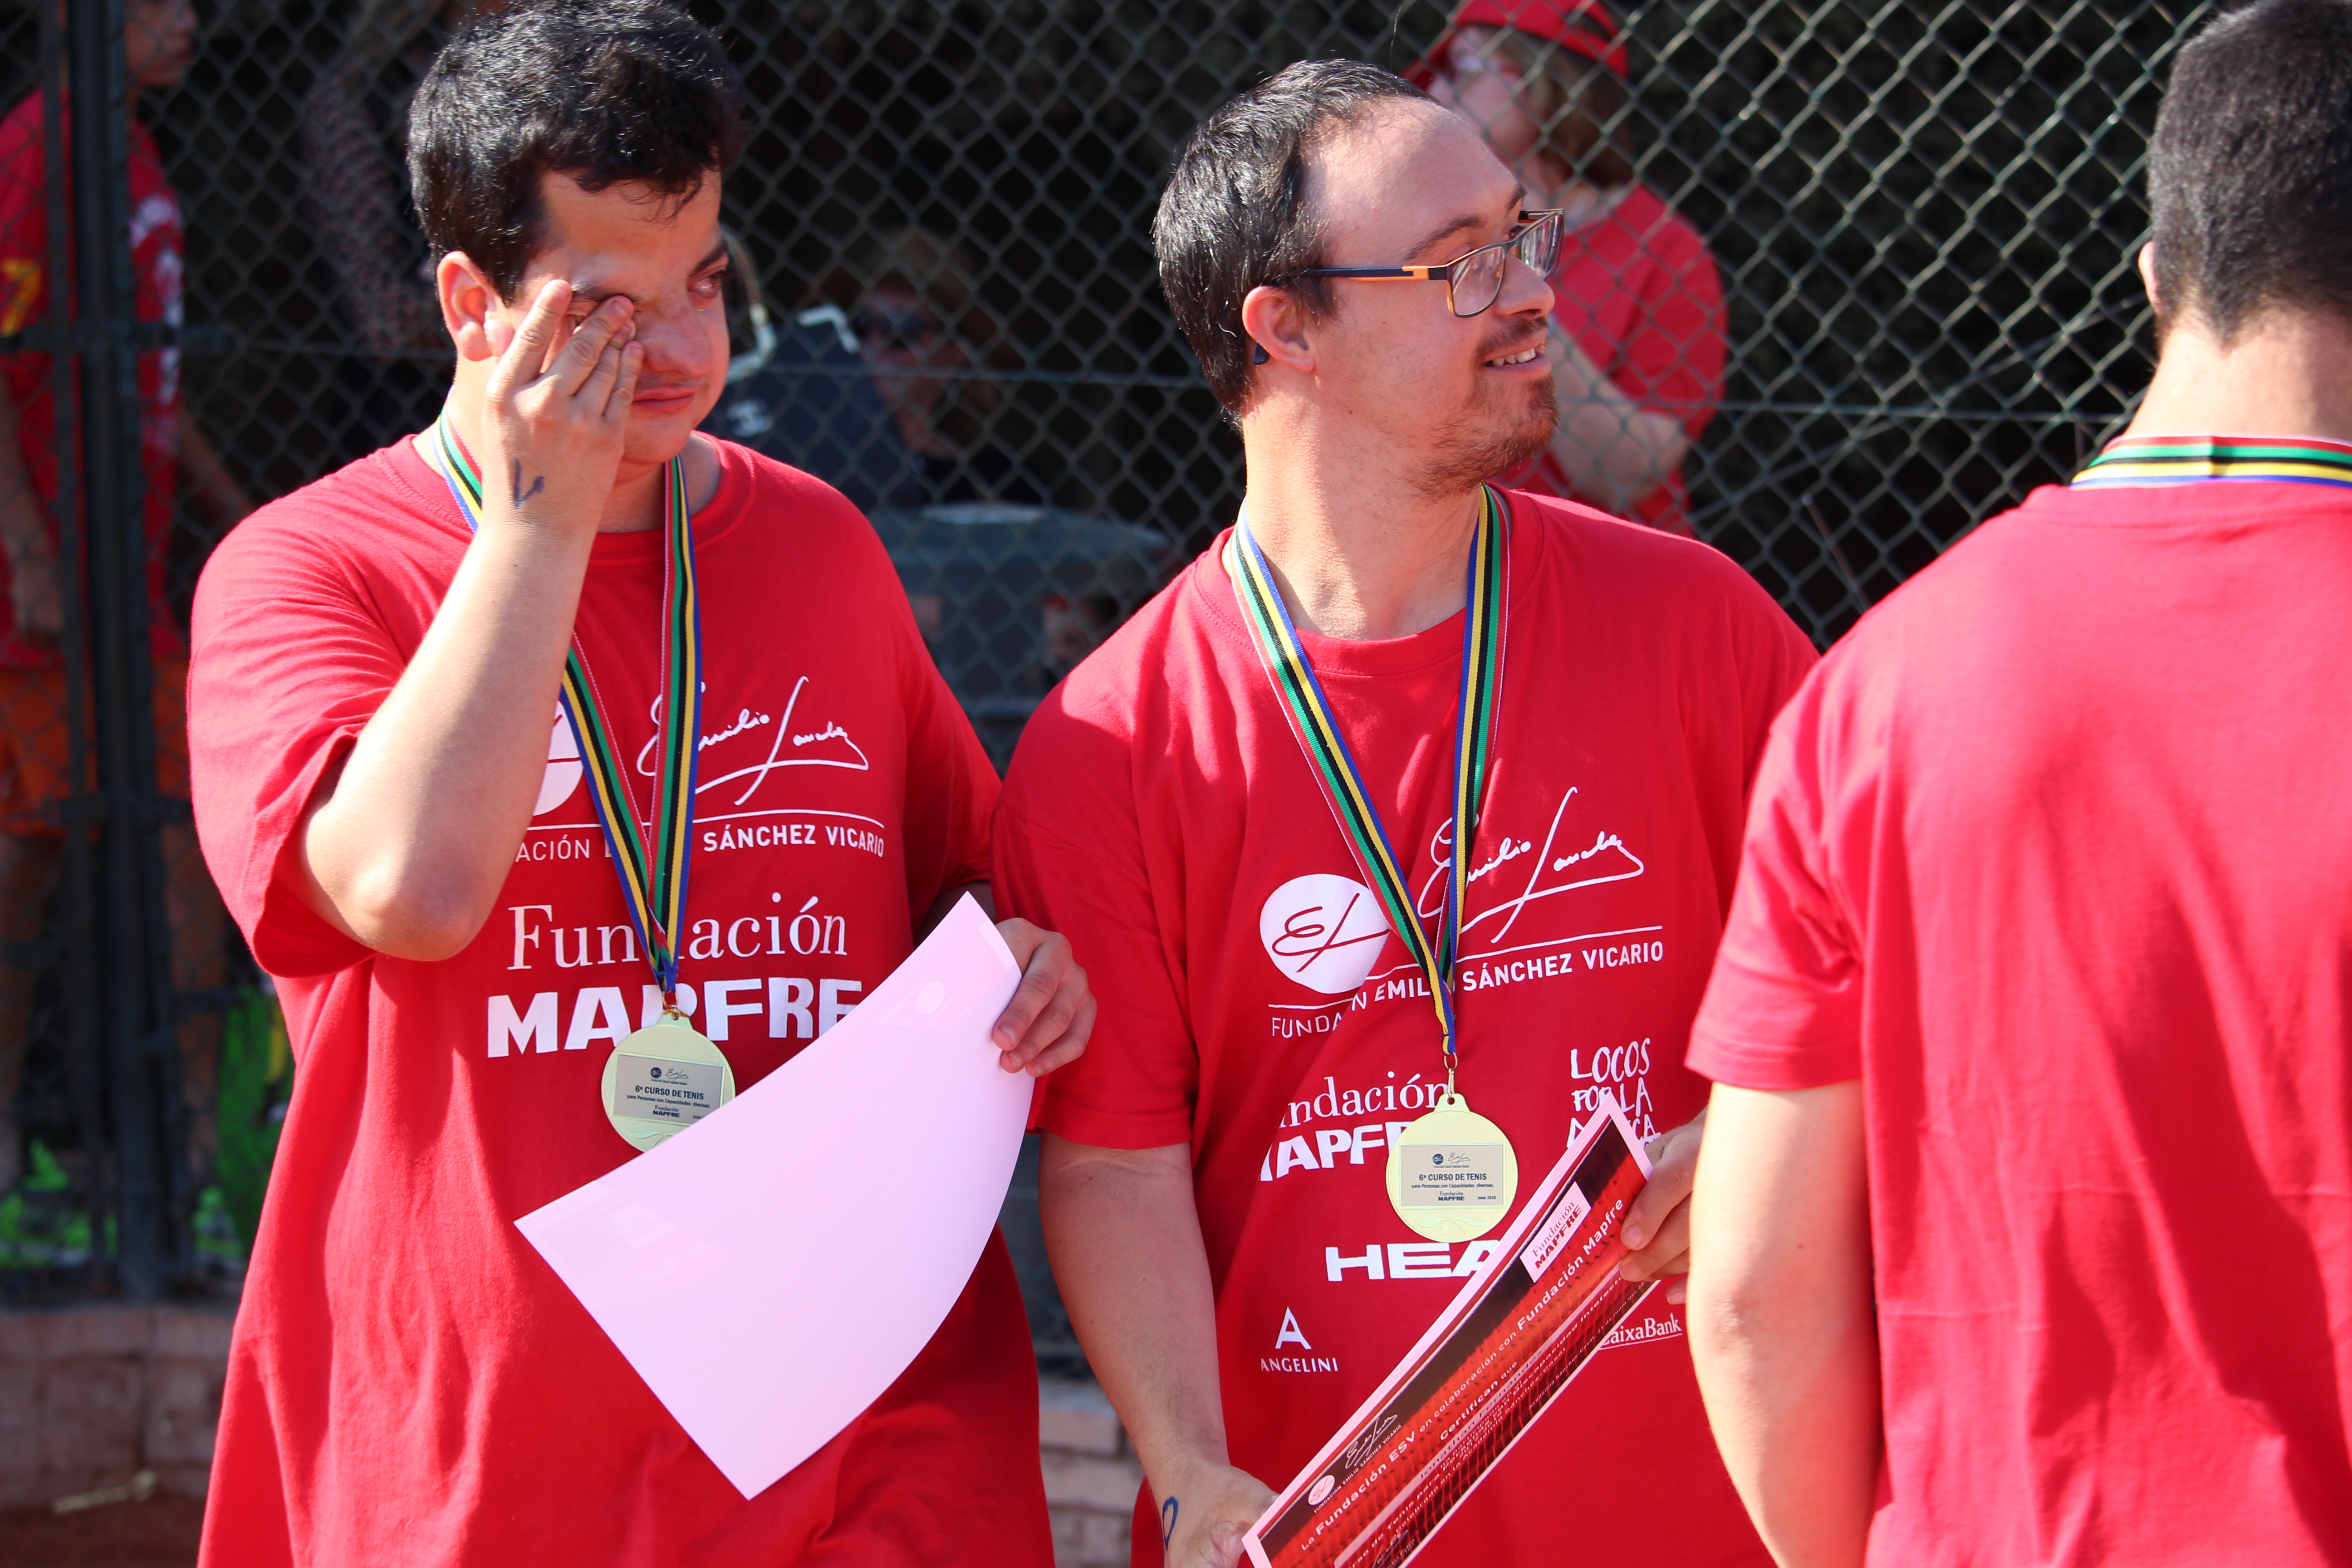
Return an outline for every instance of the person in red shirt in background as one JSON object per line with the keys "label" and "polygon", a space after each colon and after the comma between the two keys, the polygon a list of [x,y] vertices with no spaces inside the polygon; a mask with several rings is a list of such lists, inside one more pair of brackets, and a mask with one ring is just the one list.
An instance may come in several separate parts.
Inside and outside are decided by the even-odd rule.
{"label": "person in red shirt in background", "polygon": [[[624,1040],[677,1007],[748,1089],[841,1019],[961,896],[985,896],[995,773],[918,637],[906,597],[871,527],[835,490],[697,428],[725,383],[721,180],[742,139],[740,87],[716,37],[659,0],[530,0],[477,19],[438,55],[410,107],[411,177],[457,361],[442,421],[257,511],[212,556],[195,599],[191,713],[195,811],[207,859],[283,1003],[299,1067],[233,1339],[199,1561],[212,1568],[297,1563],[1046,1565],[1052,1547],[1037,1458],[1035,1363],[1008,1253],[994,1238],[932,1342],[871,1408],[790,1475],[747,1501],[688,1438],[512,1223],[635,1155],[603,1080]],[[993,1034],[1006,1070],[1043,1074],[1082,1049],[1093,1008],[1064,941],[1016,920],[1000,927],[1026,973]],[[657,814],[662,843],[685,847],[683,911],[625,894],[616,858]],[[799,1289],[830,1290],[847,1259],[808,1258]]]}
{"label": "person in red shirt in background", "polygon": [[[1049,1082],[1040,1192],[1048,1247],[1079,1337],[1144,1461],[1134,1557],[1197,1568],[1234,1563],[1240,1533],[1412,1344],[1496,1243],[1423,1239],[1391,1208],[1383,1174],[1390,1143],[1440,1100],[1455,1037],[1461,1094],[1514,1142],[1528,1192],[1609,1092],[1658,1153],[1657,1176],[1627,1216],[1640,1279],[1676,1273],[1703,1084],[1677,1063],[1729,898],[1747,787],[1771,716],[1813,661],[1811,646],[1753,581],[1717,551],[1568,502],[1483,486],[1548,442],[1558,416],[1544,353],[1555,225],[1466,124],[1406,82],[1366,64],[1297,64],[1213,112],[1178,159],[1155,223],[1163,289],[1246,453],[1244,518],[1049,695],[1021,740],[995,825],[1003,905],[1072,933],[1101,1005],[1100,1044]],[[1708,1440],[1670,1286],[1515,1448],[1425,1549],[1430,1565],[1590,1561],[1758,1565],[1767,1561]],[[1395,855],[1399,910],[1458,931],[1458,958],[1433,991],[1370,884],[1378,879],[1336,820],[1235,588],[1262,554]],[[1474,540],[1500,622],[1498,697],[1465,714],[1465,607]],[[1456,813],[1456,721],[1489,737],[1488,765]],[[1454,923],[1444,916],[1457,857],[1468,884]],[[1432,1000],[1449,992],[1459,1026],[1441,1030]]]}
{"label": "person in red shirt in background", "polygon": [[1562,209],[1566,226],[1549,349],[1563,417],[1546,448],[1496,480],[1504,486],[1580,500],[1611,513],[1687,536],[1693,532],[1680,465],[1719,403],[1727,349],[1725,310],[1718,271],[1698,232],[1634,174],[1627,48],[1615,18],[1601,0],[1466,0],[1430,56],[1407,75],[1470,121],[1528,188],[1529,207]]}
{"label": "person in red shirt in background", "polygon": [[[40,933],[58,868],[62,829],[57,812],[72,795],[65,678],[59,644],[70,581],[60,551],[57,416],[48,353],[0,354],[0,944],[26,943]],[[158,788],[166,798],[186,796],[185,644],[166,595],[165,568],[180,479],[216,526],[236,522],[250,507],[196,423],[183,416],[179,388],[180,352],[174,345],[141,354],[139,363],[149,630],[153,658]],[[125,10],[131,244],[139,321],[182,325],[182,216],[152,135],[135,115],[139,96],[175,87],[193,58],[195,15],[190,0],[133,0]],[[31,93],[0,121],[0,337],[26,331],[45,321],[52,306],[43,94]],[[222,984],[226,920],[185,822],[163,826],[175,985],[196,990]],[[29,1026],[36,968],[0,960],[0,1194],[15,1184],[22,1152],[13,1114]],[[179,1031],[198,1162],[210,1155],[216,1016],[185,1019]]]}
{"label": "person in red shirt in background", "polygon": [[1717,1080],[1693,1208],[1690,1342],[1721,1450],[1764,1537],[1782,1564],[2352,1563],[2352,2],[2258,0],[2224,13],[2178,53],[2148,160],[2154,237],[2139,258],[2160,353],[2130,426],[2074,479],[1990,520],[1867,616],[1827,658],[1777,723],[1758,784],[1735,909],[1693,1037],[1690,1065]]}

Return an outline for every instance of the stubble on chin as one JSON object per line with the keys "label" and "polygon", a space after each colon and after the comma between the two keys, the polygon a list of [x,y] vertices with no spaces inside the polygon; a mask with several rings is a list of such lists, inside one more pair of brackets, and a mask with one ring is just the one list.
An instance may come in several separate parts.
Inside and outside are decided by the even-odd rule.
{"label": "stubble on chin", "polygon": [[1516,411],[1495,405],[1504,399],[1488,397],[1463,414],[1433,447],[1425,462],[1409,482],[1422,497],[1434,500],[1455,495],[1521,466],[1548,447],[1559,420],[1556,389],[1549,376],[1529,385],[1524,401]]}

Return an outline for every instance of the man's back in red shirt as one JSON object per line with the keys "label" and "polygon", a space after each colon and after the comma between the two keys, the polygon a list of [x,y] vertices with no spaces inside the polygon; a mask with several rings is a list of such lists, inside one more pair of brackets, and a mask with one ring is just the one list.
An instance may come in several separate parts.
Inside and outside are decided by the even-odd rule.
{"label": "man's back in red shirt", "polygon": [[2166,489],[2045,490],[1979,531],[1855,630],[1782,717],[1759,781],[1744,882],[1690,1059],[1717,1080],[1770,1091],[1862,1079],[1886,1454],[1872,1561],[2203,1561],[2224,1540],[2252,1562],[2340,1561],[2352,1548],[2352,1469],[2345,1457],[2352,1371],[2340,1348],[2352,1314],[2352,904],[2344,897],[2351,858],[2352,705],[2352,460],[2345,486],[2210,483]]}
{"label": "man's back in red shirt", "polygon": [[2073,479],[1991,521],[1874,611],[1827,657],[1777,722],[1757,784],[1738,893],[1694,1035],[1690,1065],[1717,1080],[1693,1198],[1690,1344],[1719,1447],[1760,1532],[1784,1562],[2337,1563],[2352,1556],[2352,6],[2340,0],[2256,0],[2217,16],[2179,51],[2147,162],[2155,236],[2138,258],[2161,353],[2128,430]]}

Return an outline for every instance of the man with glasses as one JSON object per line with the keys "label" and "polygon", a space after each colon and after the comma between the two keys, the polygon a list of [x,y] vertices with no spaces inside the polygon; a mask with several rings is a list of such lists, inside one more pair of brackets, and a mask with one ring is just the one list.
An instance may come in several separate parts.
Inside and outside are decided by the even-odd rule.
{"label": "man with glasses", "polygon": [[[1391,1368],[1492,1250],[1511,1213],[1506,1199],[1482,1234],[1436,1237],[1391,1203],[1389,1150],[1454,1090],[1516,1147],[1524,1194],[1611,1094],[1654,1148],[1659,1174],[1625,1220],[1639,1279],[1679,1273],[1703,1084],[1678,1064],[1728,901],[1748,787],[1772,715],[1814,659],[1811,647],[1753,583],[1716,552],[1571,504],[1482,485],[1545,445],[1558,418],[1544,344],[1558,232],[1468,126],[1393,76],[1358,63],[1297,65],[1214,112],[1178,160],[1156,222],[1163,289],[1246,452],[1242,520],[1050,696],[1026,731],[995,824],[999,899],[1071,935],[1102,1008],[1096,1046],[1048,1084],[1042,1197],[1049,1247],[1079,1335],[1145,1461],[1135,1560],[1230,1565],[1247,1524]],[[1431,1542],[1423,1563],[1766,1563],[1708,1439],[1672,1287],[1657,1295]]]}

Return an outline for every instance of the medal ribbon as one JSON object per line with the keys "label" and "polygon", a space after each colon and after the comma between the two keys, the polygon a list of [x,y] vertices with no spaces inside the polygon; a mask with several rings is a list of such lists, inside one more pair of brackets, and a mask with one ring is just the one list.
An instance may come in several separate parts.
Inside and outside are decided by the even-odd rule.
{"label": "medal ribbon", "polygon": [[[693,817],[701,687],[701,648],[697,578],[682,457],[667,464],[665,492],[664,657],[657,799],[650,829],[641,827],[633,795],[576,636],[567,654],[559,701],[578,744],[598,817],[628,912],[667,1003],[673,999],[679,971],[677,939],[685,910]],[[446,411],[434,428],[441,468],[470,531],[478,530],[483,490],[480,473],[457,437]]]}
{"label": "medal ribbon", "polygon": [[2273,481],[2352,488],[2352,446],[2316,438],[2270,438],[2145,437],[2122,438],[2111,443],[2072,480],[2070,488],[2089,489],[2164,486],[2212,481]]}
{"label": "medal ribbon", "polygon": [[1452,801],[1452,866],[1434,941],[1420,918],[1403,870],[1262,552],[1242,517],[1235,531],[1239,595],[1272,681],[1351,849],[1408,952],[1423,973],[1442,1033],[1450,1095],[1458,1061],[1458,1026],[1452,980],[1468,883],[1470,851],[1498,711],[1507,589],[1505,517],[1498,496],[1483,486],[1469,567]]}

